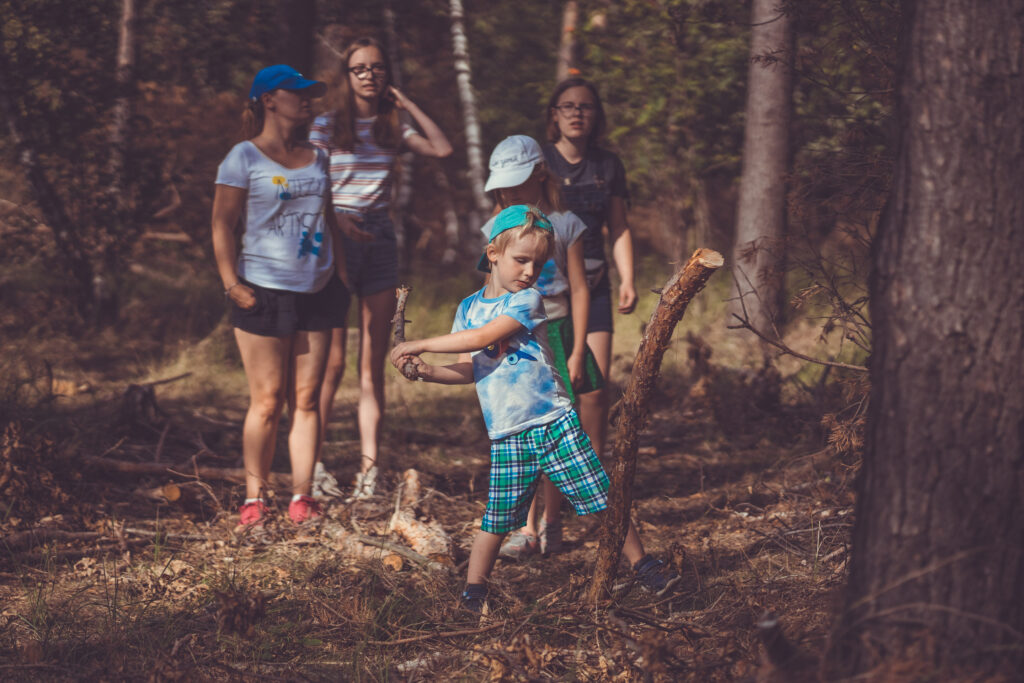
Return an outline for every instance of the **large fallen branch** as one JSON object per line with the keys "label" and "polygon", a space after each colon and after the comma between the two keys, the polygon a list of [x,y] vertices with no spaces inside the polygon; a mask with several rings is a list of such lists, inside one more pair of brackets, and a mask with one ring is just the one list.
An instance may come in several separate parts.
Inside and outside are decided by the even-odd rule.
{"label": "large fallen branch", "polygon": [[[143,463],[131,462],[95,456],[84,456],[82,461],[85,465],[107,470],[130,474],[166,476],[170,474],[185,478],[212,479],[228,481],[236,483],[245,483],[246,470],[242,468],[221,468],[202,466],[195,466],[186,471],[178,471],[166,465],[157,463]],[[271,472],[266,483],[273,488],[288,488],[292,486],[291,476],[287,474]]]}
{"label": "large fallen branch", "polygon": [[662,288],[660,300],[647,326],[623,396],[611,452],[611,485],[609,493],[608,512],[602,521],[597,561],[588,597],[593,604],[610,595],[628,526],[632,499],[632,485],[635,474],[639,432],[646,422],[650,396],[660,371],[661,362],[675,328],[693,297],[703,288],[709,278],[725,262],[719,253],[707,249],[697,249],[684,266]]}

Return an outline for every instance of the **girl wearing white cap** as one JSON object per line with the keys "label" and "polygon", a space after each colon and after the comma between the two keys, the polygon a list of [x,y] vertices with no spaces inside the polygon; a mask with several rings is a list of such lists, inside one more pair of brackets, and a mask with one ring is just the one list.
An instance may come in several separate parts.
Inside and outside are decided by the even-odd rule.
{"label": "girl wearing white cap", "polygon": [[[218,168],[212,216],[213,247],[250,391],[250,402],[243,428],[243,456],[246,472],[246,499],[240,510],[240,523],[250,528],[262,527],[271,510],[265,497],[279,419],[286,400],[291,407],[289,443],[293,481],[289,517],[297,524],[320,515],[319,505],[309,496],[320,429],[318,399],[332,329],[344,318],[349,299],[336,232],[337,226],[330,206],[327,156],[306,141],[306,128],[312,118],[311,99],[324,95],[325,84],[307,79],[287,65],[267,66],[255,77],[243,118],[244,140],[233,148]],[[236,243],[235,230],[242,225],[240,244]]]}
{"label": "girl wearing white cap", "polygon": [[[383,47],[373,38],[359,38],[349,46],[342,57],[340,79],[332,95],[337,108],[314,119],[309,141],[329,153],[333,200],[345,247],[349,277],[359,302],[359,385],[358,419],[362,457],[353,497],[366,499],[375,492],[381,419],[384,411],[384,364],[388,354],[390,323],[394,313],[398,280],[398,261],[396,237],[389,213],[394,161],[402,146],[424,156],[444,158],[453,150],[443,132],[423,111],[390,83],[390,67]],[[334,396],[344,374],[346,329],[344,321],[332,332],[331,347],[321,395],[320,415],[325,432],[331,414]],[[399,122],[399,110],[407,111],[423,134]],[[333,482],[317,463],[318,478]]]}
{"label": "girl wearing white cap", "polygon": [[[576,395],[596,391],[603,386],[602,376],[594,356],[587,347],[584,334],[574,334],[575,330],[587,330],[590,301],[585,277],[582,236],[587,226],[571,211],[562,211],[558,179],[548,170],[540,145],[531,137],[515,134],[500,142],[491,154],[489,165],[491,171],[484,189],[493,193],[498,209],[523,204],[538,206],[549,217],[554,230],[554,248],[534,286],[541,292],[547,324],[547,334],[555,367],[558,371],[570,400],[575,401]],[[537,552],[548,554],[560,551],[562,542],[561,495],[557,487],[545,478],[540,485],[540,495],[544,502],[543,518],[538,522],[538,502],[536,496],[530,508],[526,526],[510,534],[501,548],[501,556],[516,560]],[[482,227],[484,234],[490,236],[493,218]],[[486,259],[481,259],[481,270],[488,270]]]}

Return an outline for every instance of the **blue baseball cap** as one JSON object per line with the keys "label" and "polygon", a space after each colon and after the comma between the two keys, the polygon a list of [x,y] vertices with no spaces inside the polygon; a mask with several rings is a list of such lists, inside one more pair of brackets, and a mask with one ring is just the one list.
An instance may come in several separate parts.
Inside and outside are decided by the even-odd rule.
{"label": "blue baseball cap", "polygon": [[[549,231],[553,233],[553,227],[549,219],[541,210],[534,206],[521,204],[510,206],[501,211],[493,220],[492,226],[489,237],[489,243],[504,231],[521,226],[527,223],[527,219],[531,214],[534,219],[534,225]],[[477,270],[490,273],[491,267],[485,251],[477,265]]]}
{"label": "blue baseball cap", "polygon": [[309,89],[311,97],[322,97],[326,92],[327,86],[323,82],[307,79],[293,67],[282,64],[265,67],[255,77],[249,95],[252,100],[258,99],[262,94],[278,89],[296,91]]}

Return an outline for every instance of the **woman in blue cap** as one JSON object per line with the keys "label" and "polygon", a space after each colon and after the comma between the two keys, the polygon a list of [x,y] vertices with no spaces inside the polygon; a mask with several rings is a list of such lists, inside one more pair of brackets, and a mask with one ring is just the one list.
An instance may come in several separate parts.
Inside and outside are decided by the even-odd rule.
{"label": "woman in blue cap", "polygon": [[[289,516],[295,524],[320,516],[320,506],[309,496],[320,429],[318,399],[333,327],[343,323],[349,299],[340,242],[333,234],[337,228],[331,205],[327,155],[307,141],[307,130],[312,117],[311,99],[324,95],[325,84],[305,78],[286,64],[267,67],[255,75],[243,121],[244,141],[234,146],[218,168],[212,218],[212,233],[215,256],[250,391],[250,402],[243,428],[243,455],[246,471],[246,499],[240,510],[240,523],[249,527],[261,527],[271,511],[265,496],[280,415],[286,402],[291,406],[291,422],[288,440],[293,478]],[[240,243],[234,236],[241,227]]]}

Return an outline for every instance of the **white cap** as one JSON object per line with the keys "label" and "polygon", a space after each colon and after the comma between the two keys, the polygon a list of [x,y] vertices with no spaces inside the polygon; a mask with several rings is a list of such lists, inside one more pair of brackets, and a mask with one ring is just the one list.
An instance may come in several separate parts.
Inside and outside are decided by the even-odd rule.
{"label": "white cap", "polygon": [[489,163],[490,174],[485,186],[485,191],[491,191],[497,189],[516,187],[524,182],[529,178],[537,164],[543,162],[544,158],[540,145],[532,137],[521,135],[514,135],[504,139],[496,146],[491,155]]}

